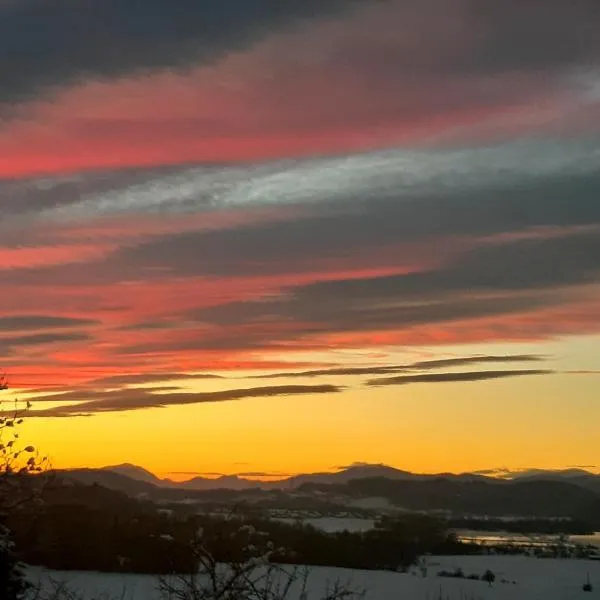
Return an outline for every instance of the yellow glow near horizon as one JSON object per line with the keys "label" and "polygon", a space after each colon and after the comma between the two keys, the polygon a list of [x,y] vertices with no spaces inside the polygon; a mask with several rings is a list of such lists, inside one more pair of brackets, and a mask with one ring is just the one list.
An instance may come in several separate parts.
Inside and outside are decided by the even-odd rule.
{"label": "yellow glow near horizon", "polygon": [[[103,466],[125,462],[135,463],[163,476],[176,472],[229,474],[242,472],[291,473],[327,471],[356,462],[382,463],[417,472],[459,472],[495,467],[522,468],[554,468],[590,464],[590,458],[600,456],[600,438],[597,434],[600,412],[597,400],[600,389],[600,377],[561,373],[550,375],[468,383],[422,384],[381,388],[353,388],[338,394],[254,399],[104,414],[85,418],[28,419],[22,436],[35,441],[41,450],[48,453],[55,467]],[[323,383],[349,384],[349,378],[328,378]],[[228,385],[219,380],[217,388]]]}

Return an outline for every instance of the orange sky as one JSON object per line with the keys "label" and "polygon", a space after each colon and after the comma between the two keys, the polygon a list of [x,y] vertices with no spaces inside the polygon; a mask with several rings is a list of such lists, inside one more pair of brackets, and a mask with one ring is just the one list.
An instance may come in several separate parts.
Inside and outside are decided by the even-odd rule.
{"label": "orange sky", "polygon": [[[573,365],[595,366],[595,350],[600,338],[571,338],[549,344],[509,344],[513,352],[551,351],[560,357],[543,366],[561,368],[566,372],[527,378],[467,383],[416,384],[400,388],[362,389],[360,377],[325,377],[326,383],[339,383],[349,388],[345,392],[332,395],[256,399],[152,409],[75,418],[30,419],[24,432],[49,452],[55,466],[100,466],[128,461],[141,465],[160,475],[180,479],[190,476],[171,472],[290,474],[333,469],[356,462],[384,463],[419,472],[463,471],[490,468],[560,468],[578,465],[592,467],[599,448],[595,425],[600,413],[596,402],[600,384],[600,373],[569,373]],[[253,386],[253,381],[244,380],[201,383],[192,380],[173,382],[192,392]],[[459,349],[478,353],[495,347],[478,345]],[[443,356],[436,347],[433,356]],[[277,383],[295,383],[291,378]]]}

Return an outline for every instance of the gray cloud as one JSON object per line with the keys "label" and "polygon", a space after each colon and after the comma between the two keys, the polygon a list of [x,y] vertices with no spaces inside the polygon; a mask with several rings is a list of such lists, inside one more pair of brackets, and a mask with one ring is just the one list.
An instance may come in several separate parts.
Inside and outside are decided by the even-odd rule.
{"label": "gray cloud", "polygon": [[[310,214],[308,219],[319,231],[325,226],[331,235],[330,220],[339,214],[360,224],[369,232],[375,224],[368,218],[363,224],[360,217],[371,214],[370,205],[377,202],[378,211],[396,213],[387,216],[406,217],[416,226],[416,230],[400,222],[397,233],[409,239],[443,232],[447,227],[456,232],[471,232],[474,227],[485,228],[491,233],[514,228],[515,218],[523,227],[540,221],[548,225],[574,221],[581,223],[581,210],[597,221],[599,210],[592,199],[600,178],[598,142],[594,138],[577,140],[519,141],[490,147],[411,150],[401,148],[336,157],[277,161],[259,165],[183,168],[166,177],[160,170],[141,185],[123,184],[112,192],[76,194],[68,205],[44,211],[41,215],[53,220],[127,213],[182,213],[229,208],[248,208],[266,205],[303,205],[319,209],[319,215]],[[578,210],[574,213],[565,209],[564,193],[578,194]],[[423,218],[432,209],[440,211],[450,222],[440,224]],[[475,221],[461,219],[446,201],[456,208],[472,208]],[[531,214],[528,209],[532,203],[539,203],[543,197],[548,213]],[[11,184],[18,196],[31,185],[26,181],[20,185]],[[20,210],[15,202],[5,202],[8,211]],[[387,233],[390,227],[381,217],[377,224]],[[279,225],[276,221],[263,224],[269,228]],[[480,204],[485,192],[485,205]]]}
{"label": "gray cloud", "polygon": [[48,329],[62,329],[93,325],[98,323],[96,321],[89,319],[65,317],[49,315],[16,315],[12,316],[0,317],[0,332],[8,331],[6,332]]}
{"label": "gray cloud", "polygon": [[323,394],[336,393],[342,391],[341,387],[333,385],[289,385],[287,386],[268,386],[245,389],[233,389],[221,391],[194,393],[177,392],[156,394],[151,390],[133,389],[125,389],[114,391],[74,391],[61,394],[42,396],[35,398],[33,402],[79,402],[73,405],[65,405],[29,412],[30,416],[47,417],[56,417],[89,415],[97,413],[127,411],[148,408],[161,408],[169,406],[231,401],[254,398],[260,398],[309,394]]}
{"label": "gray cloud", "polygon": [[162,372],[164,373],[142,373],[115,375],[92,380],[86,385],[92,388],[98,388],[113,387],[127,385],[139,385],[186,380],[195,380],[222,379],[220,375],[204,373]]}
{"label": "gray cloud", "polygon": [[[364,194],[345,185],[343,198],[307,205],[277,208],[295,218],[238,224],[218,231],[196,231],[136,238],[125,234],[115,251],[91,262],[23,269],[15,268],[3,272],[3,284],[15,290],[22,286],[54,291],[64,286],[109,286],[126,282],[168,285],[174,279],[189,281],[189,290],[199,291],[204,276],[215,295],[212,307],[197,299],[201,308],[182,309],[163,303],[160,314],[139,317],[145,330],[168,323],[171,329],[153,328],[151,336],[122,334],[109,352],[119,360],[159,353],[215,351],[289,350],[291,343],[309,344],[327,334],[379,331],[400,331],[423,325],[447,324],[561,307],[586,298],[600,281],[600,171],[591,164],[596,160],[597,144],[555,143],[550,150],[537,143],[516,149],[510,144],[497,151],[491,178],[478,179],[479,163],[470,164],[483,150],[471,150],[462,155],[469,185],[462,185],[462,171],[445,173],[430,183],[428,169],[415,170],[415,189],[397,188],[397,162],[386,180],[388,165],[365,183]],[[504,176],[502,159],[515,150],[509,164],[525,163],[524,174]],[[222,295],[215,284],[222,280],[236,291]],[[532,335],[552,333],[552,325],[544,322]],[[257,293],[235,301],[246,284]],[[364,271],[353,278],[340,278],[338,271]],[[391,275],[368,275],[372,270],[389,267]],[[293,285],[290,274],[310,274]],[[61,244],[60,227],[55,240],[45,240],[49,246]],[[126,315],[126,296],[116,301]],[[94,219],[84,223],[93,232]],[[263,276],[273,277],[270,283],[261,283]],[[444,164],[444,151],[435,159]],[[585,168],[578,170],[579,161],[587,161]],[[25,232],[22,244],[32,243]],[[279,275],[286,275],[286,281],[278,284]]]}
{"label": "gray cloud", "polygon": [[[366,332],[375,330],[396,331],[419,325],[450,323],[456,321],[511,314],[558,305],[567,297],[526,295],[513,298],[503,296],[465,300],[443,297],[433,304],[424,300],[411,306],[402,306],[402,300],[397,300],[398,305],[388,308],[378,305],[377,289],[373,295],[356,303],[346,297],[332,296],[325,301],[321,296],[317,304],[307,295],[301,300],[294,298],[264,303],[241,302],[198,311],[198,322],[206,324],[201,336],[181,339],[168,337],[144,343],[123,346],[116,352],[124,356],[158,352],[202,351],[289,350],[291,340],[298,342],[317,336],[335,333]],[[260,327],[267,319],[272,326],[268,328]],[[237,326],[243,326],[243,335],[238,331]],[[211,324],[210,329],[205,328],[207,323]]]}
{"label": "gray cloud", "polygon": [[[571,288],[600,281],[600,234],[595,230],[556,237],[503,241],[476,248],[432,269],[406,274],[321,282],[286,289],[283,296],[263,301],[238,302],[197,311],[196,319],[204,324],[222,325],[259,324],[266,316],[281,323],[281,329],[273,328],[264,339],[254,338],[251,331],[244,342],[251,346],[259,343],[277,347],[278,336],[300,335],[298,328],[290,327],[289,323],[303,324],[302,333],[306,334],[379,329],[391,330],[429,323],[437,323],[523,312],[566,304],[571,298]],[[220,335],[215,346],[227,347],[236,341],[232,330],[230,339],[226,334]],[[210,332],[204,340],[211,343]],[[258,328],[254,335],[261,336]]]}
{"label": "gray cloud", "polygon": [[[69,0],[26,0],[0,3],[0,54],[12,57],[0,67],[0,87],[4,101],[27,99],[43,90],[87,79],[119,77],[162,69],[184,68],[198,62],[209,63],[229,52],[246,48],[269,33],[300,19],[312,19],[361,3],[382,11],[387,18],[382,22],[396,32],[397,43],[389,44],[390,36],[380,36],[388,42],[365,48],[365,43],[340,47],[338,65],[365,65],[364,71],[387,71],[390,79],[424,73],[438,74],[498,74],[524,71],[534,73],[597,63],[600,50],[596,28],[600,17],[596,0],[504,0],[448,0],[442,4],[437,0],[371,3],[348,0],[295,0],[282,3],[276,0],[231,1],[211,0],[179,0],[176,6],[166,0],[147,0],[142,11],[134,0],[88,0],[83,4]],[[379,32],[368,33],[376,39]]]}
{"label": "gray cloud", "polygon": [[394,385],[405,385],[421,383],[441,383],[464,382],[472,382],[508,378],[512,377],[535,376],[553,374],[555,371],[535,369],[537,370],[510,370],[452,373],[443,373],[399,376],[395,377],[376,379],[370,380],[366,385],[374,387]]}
{"label": "gray cloud", "polygon": [[375,297],[381,300],[395,298],[432,298],[442,292],[447,293],[466,291],[533,291],[541,289],[597,282],[600,274],[600,232],[596,229],[562,236],[546,238],[542,236],[529,239],[502,241],[483,246],[462,254],[439,267],[414,273],[340,281],[321,282],[298,290],[299,300],[304,295],[325,301],[333,297],[347,297],[357,304],[364,300]]}
{"label": "gray cloud", "polygon": [[282,372],[264,375],[258,375],[250,378],[257,379],[290,378],[308,378],[326,376],[350,376],[373,375],[383,375],[396,372],[416,370],[425,370],[458,366],[463,366],[475,364],[525,362],[536,362],[544,359],[535,355],[489,355],[487,356],[476,356],[452,358],[435,360],[421,361],[404,365],[385,365],[366,367],[346,367],[322,369],[303,371]]}
{"label": "gray cloud", "polygon": [[85,333],[43,333],[31,335],[0,337],[0,347],[16,347],[37,346],[63,342],[69,342],[88,341],[94,338],[90,335]]}
{"label": "gray cloud", "polygon": [[469,365],[474,364],[496,363],[529,362],[539,362],[545,358],[537,355],[485,355],[483,356],[476,356],[429,360],[416,362],[411,365],[411,368],[418,369],[434,369]]}
{"label": "gray cloud", "polygon": [[350,376],[371,375],[384,374],[406,369],[409,367],[401,366],[374,366],[372,367],[344,367],[325,369],[319,369],[304,371],[298,371],[274,373],[270,374],[252,376],[251,379],[266,379],[289,378],[309,378],[325,376]]}
{"label": "gray cloud", "polygon": [[597,63],[600,57],[600,42],[593,32],[600,21],[600,8],[595,0],[576,0],[566,3],[561,0],[511,0],[501,4],[493,0],[473,1],[471,5],[473,11],[487,26],[477,53],[472,56],[472,61],[478,63],[479,68],[487,70],[496,68],[504,70],[528,68],[533,69],[545,69],[558,66]]}
{"label": "gray cloud", "polygon": [[350,0],[298,0],[282,3],[277,0],[255,0],[251,3],[239,0],[224,2],[220,0],[178,0],[176,5],[168,0],[147,0],[142,7],[134,0],[88,0],[83,3],[70,0],[27,0],[0,4],[0,55],[10,56],[10,61],[3,61],[0,66],[0,101],[13,101],[31,98],[41,90],[85,80],[145,73],[152,70],[184,68],[198,61],[212,61],[228,51],[243,49],[274,29],[293,23],[297,19],[308,19],[354,3]]}
{"label": "gray cloud", "polygon": [[[89,263],[22,269],[3,274],[7,283],[27,283],[33,285],[64,285],[76,280],[82,283],[114,283],[138,278],[141,272],[146,279],[163,279],[175,276],[253,276],[297,272],[312,272],[324,258],[344,264],[369,264],[369,256],[378,253],[378,265],[414,266],[415,255],[425,261],[439,260],[444,255],[434,243],[458,246],[473,243],[473,238],[530,232],[542,228],[566,228],[600,225],[600,170],[592,168],[584,172],[577,172],[577,165],[596,156],[597,145],[557,145],[552,151],[535,144],[518,149],[507,146],[483,162],[489,165],[515,151],[520,158],[515,163],[527,164],[532,172],[513,177],[501,176],[505,165],[497,165],[493,181],[477,181],[480,165],[470,164],[483,150],[477,150],[452,158],[461,174],[451,170],[438,181],[428,181],[429,174],[415,184],[418,194],[398,180],[398,167],[393,170],[393,179],[388,180],[384,170],[375,169],[363,190],[349,189],[333,203],[324,191],[319,206],[314,205],[296,218],[235,227],[217,231],[194,231],[135,240],[103,260],[94,259],[94,269],[89,269]],[[596,245],[592,235],[575,239],[558,266],[565,265],[567,270],[556,274],[568,278],[572,256],[577,252],[593,261]],[[549,264],[543,265],[539,249],[545,242],[533,240],[519,245],[504,244],[503,249],[527,252],[537,261],[536,270],[551,277]],[[565,173],[553,172],[535,175],[536,169],[545,169],[557,156],[569,157],[569,166]],[[515,257],[507,253],[505,257],[492,257],[499,268]],[[15,236],[14,243],[27,244],[29,231]],[[474,179],[470,185],[465,184],[464,166]],[[0,200],[0,206],[9,208],[18,204]],[[492,246],[485,251],[491,256],[497,247]],[[473,268],[482,260],[472,257]],[[427,276],[412,280],[424,282]],[[438,157],[443,165],[445,154]],[[576,278],[581,270],[573,269]],[[144,210],[135,202],[136,210]],[[40,243],[35,237],[30,243]]]}
{"label": "gray cloud", "polygon": [[[239,347],[244,344],[249,348],[260,346],[275,348],[279,346],[278,342],[292,336],[355,331],[396,330],[418,325],[433,324],[517,313],[558,305],[567,298],[530,295],[511,297],[500,296],[483,298],[461,299],[446,295],[435,302],[428,302],[428,298],[423,298],[421,302],[405,305],[401,296],[389,296],[389,307],[381,306],[384,298],[377,288],[379,282],[374,281],[373,293],[358,300],[343,295],[336,287],[332,288],[330,296],[312,295],[308,289],[296,291],[301,297],[293,297],[288,301],[271,302],[271,306],[262,306],[258,303],[238,303],[201,311],[199,320],[223,326],[235,326],[230,330],[215,330],[206,334],[203,340],[187,342],[187,347],[222,349]],[[257,329],[247,334],[243,340],[239,341],[235,325],[254,323],[258,324],[268,315],[273,323],[277,317],[281,328],[267,331]]]}

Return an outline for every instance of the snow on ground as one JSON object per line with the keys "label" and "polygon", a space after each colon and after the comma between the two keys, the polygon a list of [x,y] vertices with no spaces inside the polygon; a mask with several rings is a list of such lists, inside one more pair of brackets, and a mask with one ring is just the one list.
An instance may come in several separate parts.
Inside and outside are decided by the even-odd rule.
{"label": "snow on ground", "polygon": [[[586,600],[600,597],[600,562],[579,560],[539,559],[520,556],[475,556],[471,557],[428,557],[429,571],[426,579],[416,575],[387,572],[362,571],[328,568],[314,568],[309,581],[310,599],[319,599],[319,592],[330,582],[340,579],[367,590],[365,600],[438,600],[441,589],[443,600]],[[160,600],[155,587],[156,579],[148,576],[72,572],[63,573],[31,568],[31,578],[46,582],[51,579],[68,581],[73,589],[80,591],[87,600],[94,600],[103,594],[110,594],[105,600]],[[472,573],[481,574],[490,568],[496,575],[496,582],[491,588],[485,582],[442,578],[435,576],[440,569],[451,570],[461,567],[467,576]],[[588,574],[594,586],[593,594],[583,592],[582,587]],[[514,583],[500,583],[504,579]]]}

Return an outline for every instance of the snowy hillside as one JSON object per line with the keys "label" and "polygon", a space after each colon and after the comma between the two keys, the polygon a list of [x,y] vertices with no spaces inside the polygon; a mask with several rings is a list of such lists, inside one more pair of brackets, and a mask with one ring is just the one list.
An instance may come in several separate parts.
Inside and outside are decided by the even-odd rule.
{"label": "snowy hillside", "polygon": [[[310,579],[311,597],[333,580],[340,579],[367,590],[365,600],[437,600],[442,589],[444,600],[563,600],[591,600],[598,597],[600,590],[600,562],[590,561],[539,559],[517,556],[477,556],[473,557],[429,557],[428,577],[423,578],[419,575],[387,572],[357,571],[329,568],[315,568]],[[127,600],[161,600],[155,589],[155,579],[148,576],[102,574],[98,573],[62,573],[32,569],[31,576],[47,581],[53,578],[69,581],[73,587],[85,594],[85,598],[91,600],[102,594],[110,594],[117,598]],[[485,582],[443,578],[435,576],[441,570],[451,570],[462,568],[465,575],[476,574],[480,575],[489,568],[496,574],[496,583],[490,587]],[[582,586],[588,574],[595,588],[592,594],[582,592]]]}

